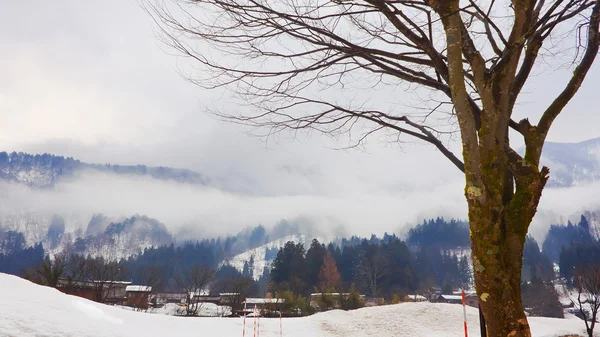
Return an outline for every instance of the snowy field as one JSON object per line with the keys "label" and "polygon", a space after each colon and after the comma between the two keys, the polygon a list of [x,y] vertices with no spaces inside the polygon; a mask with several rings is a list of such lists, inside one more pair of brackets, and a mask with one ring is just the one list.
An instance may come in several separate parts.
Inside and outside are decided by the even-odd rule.
{"label": "snowy field", "polygon": [[[37,285],[11,275],[0,274],[0,336],[73,337],[135,337],[196,336],[233,337],[242,335],[242,318],[187,318],[136,312],[102,304],[63,294],[54,289]],[[368,308],[347,312],[337,310],[302,318],[283,319],[283,336],[288,337],[376,337],[408,336],[415,337],[457,337],[464,336],[462,322],[462,306],[449,304],[408,303],[395,305]],[[530,318],[534,337],[553,337],[568,334],[584,334],[584,323],[578,319]],[[279,319],[260,319],[260,337],[280,337]],[[476,309],[468,308],[469,336],[478,336],[478,317]],[[246,326],[246,336],[253,336],[253,319],[248,319]]]}

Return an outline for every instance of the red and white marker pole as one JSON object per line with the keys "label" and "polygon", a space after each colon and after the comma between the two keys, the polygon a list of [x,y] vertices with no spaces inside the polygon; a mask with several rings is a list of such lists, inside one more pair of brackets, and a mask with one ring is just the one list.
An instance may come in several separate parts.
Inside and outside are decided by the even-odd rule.
{"label": "red and white marker pole", "polygon": [[244,303],[243,316],[244,314],[243,321],[243,332],[242,337],[245,337],[245,331],[246,317],[247,303],[247,299],[244,299]]}
{"label": "red and white marker pole", "polygon": [[280,307],[280,337],[282,337],[283,336],[282,331],[282,311]]}
{"label": "red and white marker pole", "polygon": [[[260,309],[255,309],[257,310],[257,316],[258,314],[257,321],[257,337],[261,336],[260,335]],[[254,307],[256,308],[256,306]]]}
{"label": "red and white marker pole", "polygon": [[257,324],[256,309],[256,305],[255,305],[253,310],[254,314],[254,337],[257,337]]}
{"label": "red and white marker pole", "polygon": [[466,306],[465,293],[463,289],[462,292],[462,300],[464,319],[464,327],[465,337],[468,337],[467,320],[466,310]]}

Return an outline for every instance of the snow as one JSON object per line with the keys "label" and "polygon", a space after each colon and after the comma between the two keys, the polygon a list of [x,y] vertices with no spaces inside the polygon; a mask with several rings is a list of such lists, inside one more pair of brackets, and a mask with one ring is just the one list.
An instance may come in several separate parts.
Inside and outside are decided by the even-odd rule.
{"label": "snow", "polygon": [[[184,335],[221,336],[241,336],[243,318],[185,318],[139,312],[104,305],[61,293],[54,289],[37,285],[11,275],[0,274],[0,336],[47,337],[135,337],[139,336],[158,337]],[[282,319],[283,337],[305,337],[309,336],[326,337],[370,337],[406,336],[417,337],[463,337],[462,323],[463,317],[462,306],[450,304],[434,304],[421,302],[366,308],[347,312],[336,310],[307,317]],[[585,334],[583,321],[575,319],[529,318],[534,337],[556,337],[568,334]],[[280,336],[279,319],[260,318],[260,335],[264,337]],[[476,309],[467,307],[467,315],[470,336],[478,336],[478,314]],[[253,333],[253,318],[246,319],[246,334]]]}
{"label": "snow", "polygon": [[151,292],[153,287],[149,286],[131,285],[130,285],[126,287],[125,291],[128,292]]}
{"label": "snow", "polygon": [[257,304],[264,304],[283,303],[284,301],[284,299],[271,298],[247,298],[246,300],[246,304],[250,305]]}
{"label": "snow", "polygon": [[[198,316],[203,317],[220,317],[229,316],[231,313],[231,308],[227,306],[220,306],[216,304],[212,303],[202,303],[199,307]],[[174,316],[182,316],[185,311],[185,307],[179,304],[175,303],[168,303],[159,308],[149,308],[144,312],[151,314],[165,315]],[[128,311],[135,311],[135,309],[131,307],[123,306],[116,306],[119,308]]]}
{"label": "snow", "polygon": [[[265,267],[269,268],[271,260],[265,260],[267,249],[275,248],[279,249],[283,247],[288,241],[292,241],[296,243],[303,243],[307,250],[310,245],[311,239],[304,235],[292,235],[272,241],[253,249],[251,249],[235,256],[221,263],[220,266],[229,265],[241,272],[243,271],[244,263],[250,261],[251,257],[254,257],[254,267],[252,271],[252,275],[255,280],[259,280],[262,275],[263,275]],[[324,243],[328,242],[326,239],[318,238],[319,242]]]}

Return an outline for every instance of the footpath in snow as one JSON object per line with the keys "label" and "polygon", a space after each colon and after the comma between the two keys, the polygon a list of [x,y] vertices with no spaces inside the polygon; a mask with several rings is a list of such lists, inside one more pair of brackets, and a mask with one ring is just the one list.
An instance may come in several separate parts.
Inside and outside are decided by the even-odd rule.
{"label": "footpath in snow", "polygon": [[[17,277],[0,273],[0,336],[21,337],[133,337],[198,336],[233,337],[242,336],[242,318],[190,318],[135,312],[101,304],[61,293],[54,289],[37,285]],[[406,303],[402,304],[360,309],[348,312],[336,310],[301,318],[283,318],[283,337],[395,337],[400,336],[423,337],[464,337],[462,306],[452,304]],[[555,337],[571,334],[585,335],[583,322],[577,319],[530,318],[534,337]],[[264,319],[260,320],[260,337],[280,337],[279,319]],[[478,336],[479,330],[477,309],[467,308],[469,336]],[[254,336],[253,319],[247,319],[246,336]]]}

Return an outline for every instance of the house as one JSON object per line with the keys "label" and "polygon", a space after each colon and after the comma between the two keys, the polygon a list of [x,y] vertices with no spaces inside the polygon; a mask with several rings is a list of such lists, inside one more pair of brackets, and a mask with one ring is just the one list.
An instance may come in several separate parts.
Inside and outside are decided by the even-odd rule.
{"label": "house", "polygon": [[154,301],[156,305],[162,305],[168,303],[185,303],[186,301],[187,296],[185,292],[160,292],[162,293],[157,293],[153,298],[153,303]]}
{"label": "house", "polygon": [[[260,310],[276,311],[280,310],[283,303],[285,303],[285,299],[271,298],[246,298],[244,302],[242,303],[242,307],[246,307],[246,314],[251,314],[256,307],[260,315]],[[243,308],[241,308],[241,312],[239,313],[243,314]]]}
{"label": "house", "polygon": [[125,288],[132,282],[122,281],[99,281],[95,280],[87,281],[78,281],[67,279],[60,279],[57,285],[57,289],[62,292],[68,294],[88,299],[94,301],[112,304],[122,304],[126,297]]}
{"label": "house", "polygon": [[97,289],[93,283],[89,281],[77,281],[66,279],[60,279],[57,284],[56,288],[60,291],[64,293],[94,301],[100,297],[97,292]]}
{"label": "house", "polygon": [[219,300],[218,304],[221,305],[229,305],[229,306],[243,303],[244,299],[241,298],[241,294],[239,293],[219,293]]}
{"label": "house", "polygon": [[476,293],[470,293],[465,296],[465,304],[472,307],[478,308],[479,306],[479,298]]}
{"label": "house", "polygon": [[425,296],[421,295],[413,294],[408,294],[410,295],[406,295],[403,299],[404,302],[423,302],[427,301],[427,298]]}
{"label": "house", "polygon": [[[440,295],[436,298],[435,302],[439,303],[443,303],[462,304],[462,294],[460,295]],[[479,305],[479,300],[477,294],[474,292],[465,293],[465,304],[469,306],[477,308]]]}
{"label": "house", "polygon": [[189,293],[189,299],[190,297],[192,303],[213,303],[218,304],[220,300],[220,296],[215,296],[210,294],[209,290],[205,289],[203,289],[198,291]]}
{"label": "house", "polygon": [[144,309],[148,307],[149,297],[152,290],[152,286],[129,285],[125,288],[126,296],[126,305],[131,307],[140,308],[144,308]]}
{"label": "house", "polygon": [[98,283],[102,285],[102,290],[104,301],[104,303],[115,304],[124,304],[126,297],[126,287],[132,283],[128,281],[93,281],[94,283]]}
{"label": "house", "polygon": [[460,295],[440,295],[436,298],[435,302],[440,303],[447,303],[458,304],[462,304],[462,296]]}

